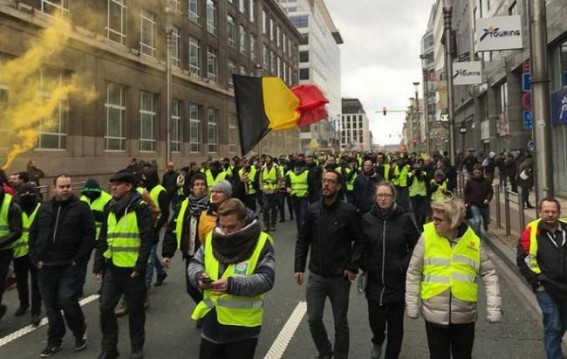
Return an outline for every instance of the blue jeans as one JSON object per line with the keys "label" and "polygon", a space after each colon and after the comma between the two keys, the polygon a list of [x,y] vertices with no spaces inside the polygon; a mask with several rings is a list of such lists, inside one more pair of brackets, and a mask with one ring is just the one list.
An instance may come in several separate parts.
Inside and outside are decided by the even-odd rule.
{"label": "blue jeans", "polygon": [[308,205],[308,201],[307,196],[301,197],[292,196],[291,199],[293,204],[293,208],[295,213],[295,217],[297,229],[299,232],[301,225],[302,227],[303,223],[305,215]]}
{"label": "blue jeans", "polygon": [[562,338],[567,329],[567,301],[556,300],[544,291],[536,291],[536,297],[540,306],[543,315],[544,337],[544,343],[547,356],[548,359],[562,359],[563,357],[561,346]]}
{"label": "blue jeans", "polygon": [[[309,328],[320,357],[330,357],[334,354],[334,358],[339,359],[344,359],[348,358],[349,348],[349,327],[347,318],[349,302],[350,287],[350,283],[345,277],[324,277],[310,272],[307,283],[306,289],[307,311]],[[328,296],[332,307],[335,337],[334,349],[333,351],[323,321],[324,304]]]}
{"label": "blue jeans", "polygon": [[151,288],[154,270],[154,266],[158,275],[164,273],[164,269],[162,264],[157,255],[157,245],[153,245],[150,253],[149,260],[146,270],[145,278],[146,282],[146,287]]}
{"label": "blue jeans", "polygon": [[85,319],[77,298],[77,280],[79,269],[77,266],[67,265],[62,266],[46,266],[38,270],[38,281],[39,287],[49,322],[48,335],[48,344],[53,345],[60,345],[66,331],[64,319],[76,338],[82,337],[86,330]]}
{"label": "blue jeans", "polygon": [[483,208],[485,207],[480,207],[472,205],[471,207],[472,219],[471,221],[473,226],[473,229],[477,235],[481,235],[481,225],[484,224],[484,229],[486,232],[490,219],[490,214],[489,207]]}

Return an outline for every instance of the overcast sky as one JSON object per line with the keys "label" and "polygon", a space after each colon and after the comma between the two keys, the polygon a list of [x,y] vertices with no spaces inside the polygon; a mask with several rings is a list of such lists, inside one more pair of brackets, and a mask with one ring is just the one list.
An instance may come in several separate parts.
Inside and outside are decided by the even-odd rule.
{"label": "overcast sky", "polygon": [[[342,96],[360,99],[370,120],[370,129],[373,133],[375,142],[380,144],[399,143],[405,117],[405,113],[391,113],[384,117],[381,110],[385,106],[389,110],[405,110],[409,104],[409,98],[415,95],[413,82],[422,80],[420,53],[420,41],[426,30],[433,0],[325,0],[334,22],[341,34],[344,44],[340,46],[342,58]],[[422,88],[420,84],[419,97],[422,98]]]}

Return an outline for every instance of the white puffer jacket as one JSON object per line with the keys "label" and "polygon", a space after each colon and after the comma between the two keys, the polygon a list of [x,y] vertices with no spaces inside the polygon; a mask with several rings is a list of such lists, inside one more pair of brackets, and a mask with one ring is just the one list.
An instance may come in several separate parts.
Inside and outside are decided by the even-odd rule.
{"label": "white puffer jacket", "polygon": [[[405,300],[407,308],[407,313],[410,318],[418,318],[420,311],[426,321],[441,325],[473,323],[477,318],[477,302],[465,302],[457,299],[447,290],[439,295],[422,302],[421,297],[421,283],[423,279],[424,247],[424,238],[423,233],[413,251],[406,278],[406,289]],[[500,322],[502,314],[501,309],[501,298],[498,277],[494,266],[481,243],[480,250],[480,267],[478,275],[482,278],[487,296],[487,320],[491,323]],[[460,237],[451,242],[451,246],[455,246]]]}

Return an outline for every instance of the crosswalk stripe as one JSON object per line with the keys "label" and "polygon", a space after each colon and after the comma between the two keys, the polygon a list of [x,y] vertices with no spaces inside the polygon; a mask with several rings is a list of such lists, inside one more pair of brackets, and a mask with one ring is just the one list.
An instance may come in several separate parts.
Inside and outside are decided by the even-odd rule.
{"label": "crosswalk stripe", "polygon": [[270,348],[264,359],[280,359],[283,355],[292,338],[300,323],[307,310],[307,306],[305,301],[300,301],[297,305],[293,312],[280,332],[278,336]]}

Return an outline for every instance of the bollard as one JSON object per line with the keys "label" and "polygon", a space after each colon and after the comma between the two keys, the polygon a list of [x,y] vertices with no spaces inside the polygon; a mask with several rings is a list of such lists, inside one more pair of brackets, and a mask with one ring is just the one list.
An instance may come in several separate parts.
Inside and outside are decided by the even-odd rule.
{"label": "bollard", "polygon": [[525,216],[524,209],[521,196],[523,196],[522,190],[520,188],[520,192],[518,198],[518,207],[519,215],[520,233],[522,229],[525,228]]}
{"label": "bollard", "polygon": [[501,217],[500,198],[500,189],[498,185],[495,186],[496,205],[496,226],[497,228],[501,228]]}
{"label": "bollard", "polygon": [[509,193],[510,193],[508,189],[506,189],[504,193],[505,193],[505,201],[504,205],[505,215],[505,232],[508,237],[511,234],[510,223],[510,212]]}

